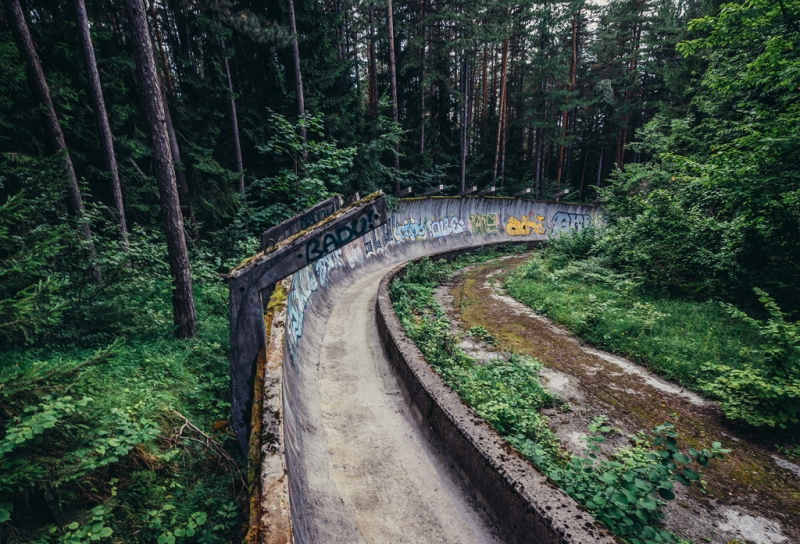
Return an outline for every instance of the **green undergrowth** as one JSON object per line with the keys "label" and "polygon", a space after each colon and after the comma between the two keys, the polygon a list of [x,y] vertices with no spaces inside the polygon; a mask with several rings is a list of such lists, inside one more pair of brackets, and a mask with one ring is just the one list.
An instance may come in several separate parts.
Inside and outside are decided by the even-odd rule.
{"label": "green undergrowth", "polygon": [[230,413],[228,360],[227,286],[216,276],[219,260],[196,249],[193,271],[198,322],[197,338],[178,340],[173,337],[170,283],[166,265],[145,255],[165,249],[132,236],[129,262],[103,264],[103,279],[84,288],[82,300],[64,296],[64,315],[32,343],[6,346],[0,353],[0,542],[80,543],[85,542],[229,543],[241,541],[247,518],[246,469],[227,421]]}
{"label": "green undergrowth", "polygon": [[544,250],[535,253],[530,260],[505,278],[505,289],[510,295],[567,328],[583,340],[608,350],[625,355],[665,377],[719,401],[727,416],[757,426],[795,427],[800,417],[800,322],[792,323],[766,292],[755,290],[768,314],[765,320],[756,320],[726,303],[649,295],[633,277],[616,273],[596,258],[566,258],[555,251]]}
{"label": "green undergrowth", "polygon": [[[599,445],[605,440],[604,435],[613,431],[602,416],[593,421],[583,454],[575,457],[564,451],[550,428],[542,409],[560,404],[561,400],[543,388],[539,376],[542,364],[531,357],[513,353],[488,361],[477,361],[466,354],[459,346],[461,338],[451,330],[449,319],[434,297],[434,290],[457,269],[485,259],[485,255],[460,257],[454,262],[424,260],[408,266],[404,275],[392,282],[390,294],[394,309],[404,328],[431,366],[460,397],[515,448],[580,504],[618,535],[633,544],[684,542],[678,537],[662,528],[663,506],[675,497],[673,490],[675,482],[688,486],[700,480],[700,474],[691,467],[708,464],[711,458],[722,457],[725,452],[717,442],[708,450],[680,449],[672,425],[664,424],[648,434],[643,433],[633,439],[632,444],[619,450],[608,459],[601,459]],[[488,342],[494,341],[483,328],[475,327],[467,334]]]}

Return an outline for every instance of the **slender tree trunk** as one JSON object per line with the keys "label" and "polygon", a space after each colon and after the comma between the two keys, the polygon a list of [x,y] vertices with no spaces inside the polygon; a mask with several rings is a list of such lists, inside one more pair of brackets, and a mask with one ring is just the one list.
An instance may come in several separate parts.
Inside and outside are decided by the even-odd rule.
{"label": "slender tree trunk", "polygon": [[500,102],[498,117],[498,125],[496,143],[496,149],[493,172],[493,182],[497,180],[498,167],[501,144],[502,133],[505,119],[506,89],[507,83],[507,76],[508,54],[509,40],[507,37],[503,43],[501,66]]}
{"label": "slender tree trunk", "polygon": [[225,75],[229,93],[229,105],[231,120],[231,127],[234,140],[234,147],[236,166],[236,171],[240,174],[239,181],[239,191],[244,197],[245,193],[245,185],[243,171],[243,164],[236,106],[234,93],[226,48],[224,40],[220,40],[221,51],[222,55],[222,64]]}
{"label": "slender tree trunk", "polygon": [[[293,0],[288,0],[290,29],[292,36],[292,47],[295,76],[298,115],[301,120],[305,114],[303,83],[302,78],[299,50],[295,16],[294,4]],[[307,158],[307,150],[305,146],[307,135],[305,126],[301,126],[300,133],[302,141],[304,145],[303,158]]]}
{"label": "slender tree trunk", "polygon": [[482,95],[481,118],[481,139],[484,139],[487,131],[487,120],[488,88],[488,76],[487,72],[488,68],[488,50],[487,46],[484,46],[483,65]]}
{"label": "slender tree trunk", "polygon": [[127,5],[138,75],[143,94],[146,113],[150,128],[154,159],[165,228],[170,267],[174,282],[173,297],[175,335],[181,338],[194,336],[196,332],[196,318],[192,290],[192,280],[175,177],[165,119],[164,103],[161,86],[158,80],[152,47],[148,30],[143,0],[127,0]]}
{"label": "slender tree trunk", "polygon": [[588,162],[589,148],[588,142],[587,142],[584,159],[582,172],[581,181],[579,192],[579,199],[582,199],[582,195],[584,186],[586,170]]}
{"label": "slender tree trunk", "polygon": [[[392,0],[388,0],[387,5],[388,48],[389,56],[389,66],[392,104],[392,118],[394,123],[399,123],[396,71],[395,48],[393,22],[393,7]],[[395,142],[394,169],[399,171],[399,142]],[[395,192],[399,192],[400,188],[400,182],[398,177],[395,182]]]}
{"label": "slender tree trunk", "polygon": [[157,81],[160,85],[163,104],[163,109],[173,165],[175,172],[179,194],[179,202],[181,206],[185,207],[189,215],[193,238],[198,238],[198,233],[196,220],[194,212],[187,180],[183,166],[181,154],[176,133],[171,115],[168,98],[159,78]]}
{"label": "slender tree trunk", "polygon": [[127,238],[127,229],[121,187],[113,144],[113,138],[108,119],[93,47],[85,5],[83,0],[75,0],[74,5],[77,29],[83,52],[92,103],[95,114],[99,137],[105,164],[111,178],[111,193],[116,214],[119,222],[120,232],[124,250],[128,251]]}
{"label": "slender tree trunk", "polygon": [[500,167],[500,187],[504,188],[505,168],[506,149],[507,135],[507,126],[508,112],[507,97],[505,97],[503,101],[502,124],[501,144]]}
{"label": "slender tree trunk", "polygon": [[174,88],[169,70],[163,43],[163,39],[155,10],[155,5],[153,0],[150,0],[150,12],[152,20],[153,28],[156,38],[156,42],[158,46],[159,54],[163,72],[169,94],[174,94]]}
{"label": "slender tree trunk", "polygon": [[[561,180],[565,146],[564,141],[567,131],[568,111],[569,97],[567,97],[566,104],[562,112],[561,121],[561,133],[558,151],[557,178],[557,186],[560,186]],[[577,59],[577,18],[573,18],[572,25],[572,54],[570,70],[570,92],[574,91],[575,83],[575,75]]]}
{"label": "slender tree trunk", "polygon": [[[67,186],[67,202],[70,213],[79,219],[84,217],[84,207],[74,168],[51,97],[38,56],[20,4],[19,0],[4,0],[5,12],[19,51],[24,61],[29,82],[39,99],[46,109],[46,127],[50,145],[54,153],[63,153],[64,169],[69,182]],[[83,222],[82,229],[84,237],[89,244],[92,256],[95,256],[91,230],[88,222]]]}
{"label": "slender tree trunk", "polygon": [[424,82],[425,76],[425,50],[426,28],[424,24],[424,20],[426,12],[426,0],[420,0],[419,5],[419,15],[421,31],[420,64],[420,128],[419,153],[423,155],[425,147],[425,86]]}
{"label": "slender tree trunk", "polygon": [[469,72],[469,60],[467,56],[467,50],[463,50],[462,55],[461,86],[462,94],[462,100],[460,118],[460,193],[463,193],[465,189],[466,169],[466,160],[468,152],[468,121],[470,105]]}
{"label": "slender tree trunk", "polygon": [[603,157],[605,150],[605,143],[606,145],[605,139],[603,139],[600,150],[598,164],[596,186],[600,189],[602,177],[603,161]]}
{"label": "slender tree trunk", "polygon": [[368,59],[369,85],[369,103],[372,115],[378,116],[378,109],[379,95],[378,86],[377,63],[377,58],[375,40],[374,11],[370,5],[369,12],[369,30],[370,34]]}

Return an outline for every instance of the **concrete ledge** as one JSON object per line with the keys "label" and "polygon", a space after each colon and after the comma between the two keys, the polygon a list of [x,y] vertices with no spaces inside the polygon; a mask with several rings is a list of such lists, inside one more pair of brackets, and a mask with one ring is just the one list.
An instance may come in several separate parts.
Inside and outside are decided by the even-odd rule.
{"label": "concrete ledge", "polygon": [[[458,397],[430,367],[417,347],[407,336],[393,309],[389,296],[389,286],[395,277],[404,273],[407,262],[391,271],[381,282],[378,292],[376,318],[381,339],[408,397],[424,427],[429,428],[433,437],[484,500],[505,529],[512,540],[521,543],[560,543],[583,544],[592,542],[612,544],[617,541],[590,514],[580,509],[577,503],[552,484],[529,463],[518,456],[511,446]],[[430,256],[434,258],[451,259],[465,252],[461,250]]]}

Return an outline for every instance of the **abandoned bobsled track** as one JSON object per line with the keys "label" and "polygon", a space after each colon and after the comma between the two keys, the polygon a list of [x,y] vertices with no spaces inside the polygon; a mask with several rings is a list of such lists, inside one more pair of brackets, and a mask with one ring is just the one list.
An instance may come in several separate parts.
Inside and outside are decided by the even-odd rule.
{"label": "abandoned bobsled track", "polygon": [[[273,534],[264,542],[334,543],[386,542],[614,542],[585,511],[519,457],[451,391],[429,367],[403,331],[388,301],[388,282],[405,262],[428,255],[454,256],[470,248],[506,242],[536,243],[564,229],[578,228],[598,212],[596,207],[505,198],[431,198],[403,200],[383,224],[294,273],[287,295],[282,356],[282,447],[261,448],[261,460],[285,452],[292,537]],[[278,415],[275,410],[263,413],[264,427],[280,428],[267,420]],[[264,398],[274,398],[276,391],[264,391]],[[270,524],[268,514],[260,523]],[[268,345],[271,352],[280,346]]]}

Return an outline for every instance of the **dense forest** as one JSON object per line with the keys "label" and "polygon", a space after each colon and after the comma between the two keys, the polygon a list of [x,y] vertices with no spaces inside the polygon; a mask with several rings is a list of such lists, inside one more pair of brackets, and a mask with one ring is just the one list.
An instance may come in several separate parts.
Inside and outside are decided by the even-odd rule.
{"label": "dense forest", "polygon": [[225,272],[257,248],[257,234],[333,194],[397,193],[410,186],[417,196],[443,184],[442,195],[485,194],[596,203],[603,208],[603,222],[562,245],[562,252],[594,258],[661,295],[723,302],[743,316],[773,316],[783,332],[779,399],[793,399],[778,420],[750,420],[754,424],[795,425],[800,417],[797,315],[800,297],[800,0],[611,0],[607,1],[369,0],[3,0],[0,27],[0,541],[80,542],[115,537],[169,542],[196,536],[206,542],[235,541],[243,532],[244,466],[225,421],[229,411]]}

